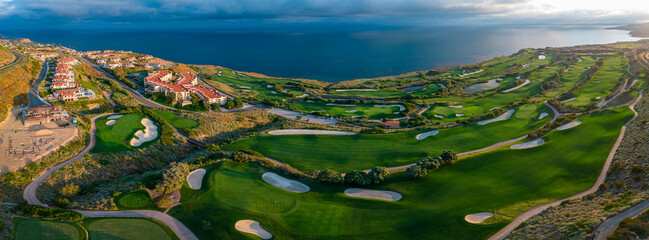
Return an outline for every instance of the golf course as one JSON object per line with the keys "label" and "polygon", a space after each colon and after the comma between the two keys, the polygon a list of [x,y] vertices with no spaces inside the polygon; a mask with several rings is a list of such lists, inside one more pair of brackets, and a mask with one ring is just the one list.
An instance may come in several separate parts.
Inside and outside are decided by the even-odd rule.
{"label": "golf course", "polygon": [[[142,120],[146,119],[144,114],[138,113],[130,113],[116,119],[110,119],[112,115],[98,119],[96,124],[97,126],[97,142],[93,152],[101,153],[102,152],[114,152],[125,151],[148,146],[155,141],[158,137],[151,139],[136,147],[130,144],[131,140],[136,137],[136,132],[148,129],[143,125]],[[110,121],[113,121],[111,126]]]}

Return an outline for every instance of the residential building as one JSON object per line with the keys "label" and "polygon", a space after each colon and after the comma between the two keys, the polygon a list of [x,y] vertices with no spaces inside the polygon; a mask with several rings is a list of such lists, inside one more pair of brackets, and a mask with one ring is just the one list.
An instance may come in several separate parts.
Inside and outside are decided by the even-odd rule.
{"label": "residential building", "polygon": [[215,89],[199,85],[198,77],[190,73],[179,73],[177,80],[175,83],[170,82],[173,76],[172,72],[168,70],[158,70],[150,74],[144,78],[145,90],[150,93],[157,92],[163,92],[168,96],[174,95],[174,100],[183,103],[191,100],[190,93],[194,93],[203,100],[205,104],[209,105],[215,103],[222,105],[227,101],[227,97],[220,94]]}
{"label": "residential building", "polygon": [[87,90],[82,87],[81,87],[76,88],[59,90],[57,90],[51,95],[55,98],[62,101],[67,102],[71,102],[80,100],[82,98],[90,99],[94,99],[95,97],[95,93],[91,90]]}
{"label": "residential building", "polygon": [[26,126],[30,126],[38,124],[43,124],[58,121],[62,121],[64,122],[69,120],[69,114],[60,106],[41,106],[39,107],[35,107],[25,108],[22,115],[23,124]]}

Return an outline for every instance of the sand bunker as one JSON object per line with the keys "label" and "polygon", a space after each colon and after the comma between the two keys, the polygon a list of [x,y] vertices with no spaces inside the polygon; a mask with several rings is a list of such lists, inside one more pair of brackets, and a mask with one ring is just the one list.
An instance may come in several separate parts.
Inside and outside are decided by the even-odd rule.
{"label": "sand bunker", "polygon": [[113,120],[118,119],[124,116],[125,115],[121,115],[122,114],[118,115],[112,115],[106,118],[109,120]]}
{"label": "sand bunker", "polygon": [[400,104],[394,104],[390,105],[374,105],[374,107],[399,107],[399,111],[401,111],[406,110],[405,106],[404,106]]}
{"label": "sand bunker", "polygon": [[537,139],[532,141],[518,144],[515,144],[510,147],[513,149],[524,149],[536,147],[541,145],[545,143],[545,140],[541,139]]}
{"label": "sand bunker", "polygon": [[202,180],[206,172],[206,170],[204,169],[197,169],[193,171],[187,176],[187,181],[191,189],[197,190],[201,189],[202,185]]}
{"label": "sand bunker", "polygon": [[251,87],[245,86],[240,86],[240,88],[249,89],[253,89]]}
{"label": "sand bunker", "polygon": [[538,120],[539,120],[543,119],[549,115],[548,113],[544,112],[540,114],[538,118]]}
{"label": "sand bunker", "polygon": [[106,122],[106,125],[111,126],[111,125],[115,125],[116,124],[116,120],[110,120]]}
{"label": "sand bunker", "polygon": [[477,213],[466,215],[464,220],[470,223],[477,224],[484,222],[487,219],[494,216],[494,214],[490,212],[479,212],[481,213]]}
{"label": "sand bunker", "polygon": [[376,89],[338,89],[335,91],[340,92],[355,91],[379,91]]}
{"label": "sand bunker", "polygon": [[275,91],[271,91],[272,94],[277,94],[277,92]]}
{"label": "sand bunker", "polygon": [[262,179],[267,183],[276,187],[286,190],[298,193],[305,193],[309,191],[310,187],[304,184],[297,181],[291,180],[270,172],[267,172],[262,175]]}
{"label": "sand bunker", "polygon": [[418,140],[422,140],[430,136],[433,136],[439,133],[439,130],[434,130],[432,131],[431,131],[423,133],[416,135],[416,139]]}
{"label": "sand bunker", "polygon": [[502,91],[504,93],[510,92],[518,89],[530,83],[532,81],[528,79],[525,82],[519,85],[509,89]]}
{"label": "sand bunker", "polygon": [[454,108],[463,108],[463,105],[457,105],[453,106],[449,106],[449,107]]}
{"label": "sand bunker", "polygon": [[351,113],[355,113],[359,111],[357,110],[349,110],[344,112]]}
{"label": "sand bunker", "polygon": [[583,122],[579,120],[576,120],[571,122],[558,127],[557,130],[566,130],[577,126],[581,124]]}
{"label": "sand bunker", "polygon": [[273,130],[268,132],[269,134],[274,135],[355,135],[358,133],[354,132],[345,131],[325,130],[303,129],[283,129],[281,130]]}
{"label": "sand bunker", "polygon": [[496,118],[491,119],[478,122],[477,124],[480,125],[484,125],[493,122],[506,120],[510,118],[516,110],[511,109],[509,110],[508,110],[504,113]]}
{"label": "sand bunker", "polygon": [[273,86],[271,85],[266,85],[268,89],[269,88],[273,88]]}
{"label": "sand bunker", "polygon": [[330,103],[325,104],[328,106],[337,106],[350,107],[354,107],[358,105],[354,104],[342,104]]}
{"label": "sand bunker", "polygon": [[454,115],[457,117],[461,117],[466,115],[464,114],[459,113]]}
{"label": "sand bunker", "polygon": [[442,115],[435,115],[435,117],[440,118],[444,118],[444,116]]}
{"label": "sand bunker", "polygon": [[158,135],[157,126],[150,120],[151,119],[145,118],[140,121],[147,128],[143,131],[139,130],[135,133],[135,137],[131,139],[130,144],[130,145],[135,147],[139,146],[144,143],[147,142],[154,140]]}
{"label": "sand bunker", "polygon": [[55,133],[51,130],[47,129],[39,129],[41,130],[32,131],[28,134],[31,136],[38,136],[51,135]]}
{"label": "sand bunker", "polygon": [[476,92],[494,89],[499,87],[500,85],[498,81],[503,80],[499,78],[497,79],[492,79],[485,83],[480,83],[472,85],[464,89],[464,92],[471,94],[475,93]]}
{"label": "sand bunker", "polygon": [[252,220],[240,220],[235,223],[235,227],[238,231],[253,234],[258,236],[262,239],[269,239],[273,237],[273,235],[269,232],[263,228],[261,226],[259,222]]}
{"label": "sand bunker", "polygon": [[402,195],[399,193],[392,191],[373,190],[356,188],[349,188],[344,191],[346,195],[354,197],[375,199],[391,201],[397,201],[401,199]]}

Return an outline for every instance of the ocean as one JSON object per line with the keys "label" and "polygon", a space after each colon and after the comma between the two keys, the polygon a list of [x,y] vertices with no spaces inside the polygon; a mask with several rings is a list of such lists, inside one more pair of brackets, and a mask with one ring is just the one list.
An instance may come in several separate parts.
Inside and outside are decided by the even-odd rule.
{"label": "ocean", "polygon": [[83,51],[92,50],[129,50],[183,63],[216,65],[242,71],[256,72],[272,76],[314,79],[330,82],[363,78],[369,78],[430,69],[445,66],[479,62],[494,57],[512,54],[523,48],[537,48],[606,43],[639,40],[629,36],[626,31],[608,30],[603,27],[581,28],[552,28],[546,27],[516,28],[482,27],[395,27],[383,29],[323,30],[307,30],[255,31],[251,30],[227,31],[202,29],[180,30],[122,30],[108,29],[76,30],[13,30],[0,32],[5,37],[20,37],[43,43],[53,43]]}

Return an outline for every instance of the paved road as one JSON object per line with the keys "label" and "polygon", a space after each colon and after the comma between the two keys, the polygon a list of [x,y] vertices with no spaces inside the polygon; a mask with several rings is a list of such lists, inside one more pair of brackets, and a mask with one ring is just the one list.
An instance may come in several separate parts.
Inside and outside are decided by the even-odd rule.
{"label": "paved road", "polygon": [[636,217],[649,208],[649,199],[643,202],[624,211],[619,213],[612,217],[608,218],[600,224],[596,230],[593,234],[595,236],[595,240],[606,240],[606,238],[614,233],[618,226],[621,221],[627,218],[634,218]]}
{"label": "paved road", "polygon": [[[144,217],[153,218],[162,222],[175,232],[177,236],[184,240],[197,240],[198,238],[183,224],[178,220],[164,213],[147,210],[123,211],[96,211],[72,210],[85,215],[87,217]],[[96,116],[91,120],[90,143],[83,151],[68,160],[49,169],[44,172],[30,183],[25,189],[23,193],[23,197],[29,204],[38,205],[44,207],[49,207],[48,205],[41,202],[37,196],[37,189],[49,176],[58,170],[75,162],[82,158],[93,149],[96,143],[96,139],[95,135],[96,129],[96,119],[107,115],[111,115],[115,113],[107,113]]]}
{"label": "paved road", "polygon": [[49,65],[47,61],[46,61],[42,63],[41,70],[38,76],[34,81],[31,86],[27,94],[28,95],[29,103],[29,107],[35,107],[43,105],[51,105],[45,101],[40,97],[39,92],[40,87],[39,86],[42,81],[46,76],[48,71],[49,71]]}
{"label": "paved road", "polygon": [[619,135],[605,162],[599,177],[593,186],[589,189],[583,192],[545,204],[533,208],[521,214],[513,221],[494,235],[489,238],[489,240],[498,240],[503,239],[513,230],[522,223],[533,216],[538,214],[550,207],[559,205],[562,202],[568,200],[577,199],[587,195],[596,191],[605,180],[607,171],[609,168],[612,160],[624,136],[626,130],[626,126],[638,115],[634,108],[635,104],[642,98],[642,92],[640,95],[629,107],[635,114],[633,118],[626,122],[622,127]]}
{"label": "paved road", "polygon": [[[10,51],[14,56],[15,57],[13,61],[1,67],[0,68],[0,72],[13,68],[19,64],[21,65],[17,67],[21,67],[23,66],[28,62],[26,56],[20,53],[14,51]],[[1,73],[0,76],[1,76],[7,73],[6,71],[5,73]]]}

